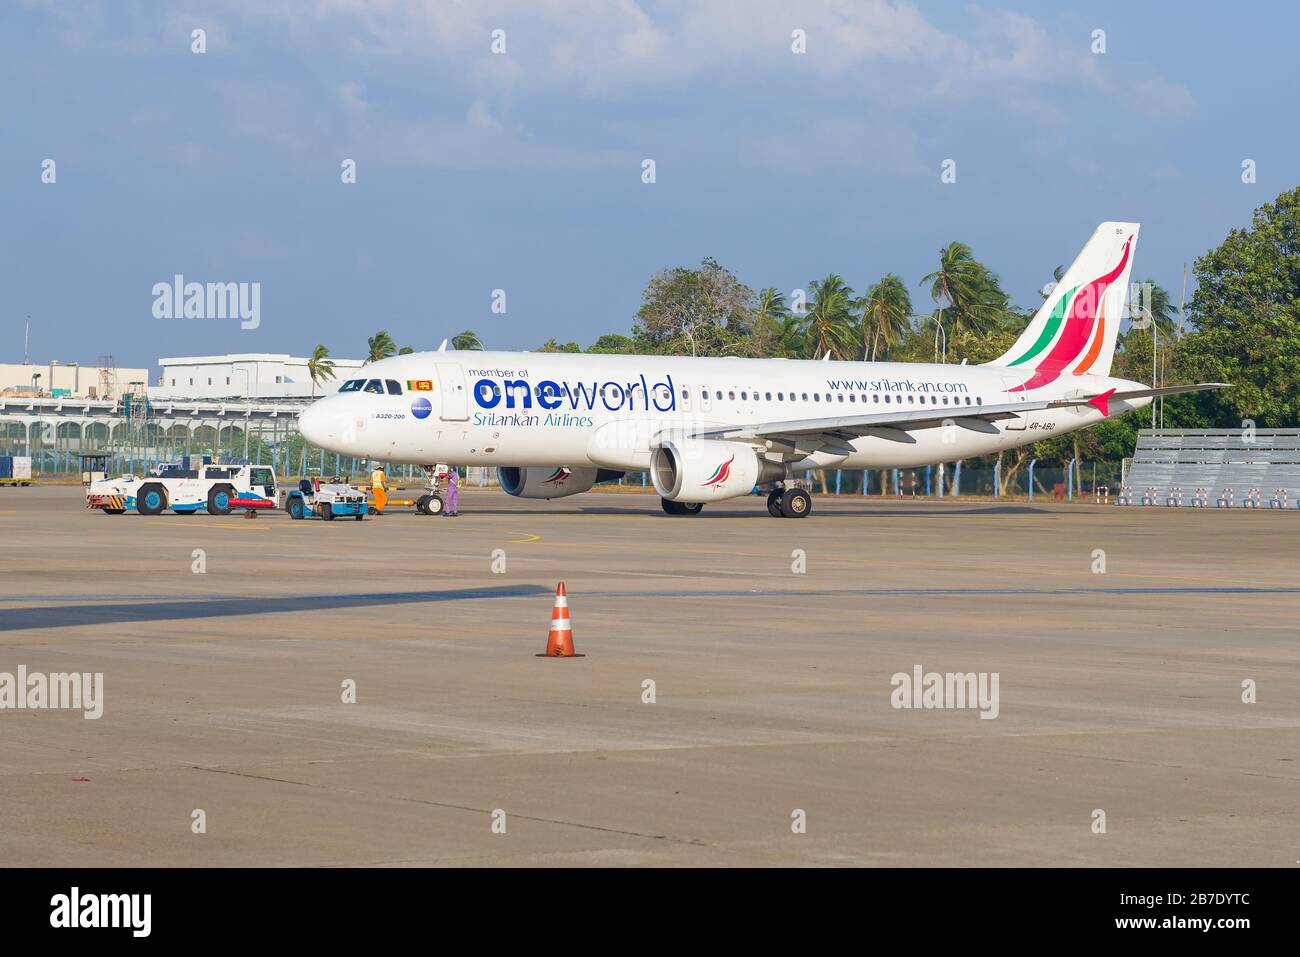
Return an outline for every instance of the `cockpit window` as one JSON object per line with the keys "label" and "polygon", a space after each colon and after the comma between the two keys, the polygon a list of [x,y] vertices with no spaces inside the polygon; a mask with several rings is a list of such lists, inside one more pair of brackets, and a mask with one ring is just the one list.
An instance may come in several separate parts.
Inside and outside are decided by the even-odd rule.
{"label": "cockpit window", "polygon": [[384,390],[381,380],[369,380],[364,387],[364,391],[368,393],[383,394]]}
{"label": "cockpit window", "polygon": [[353,392],[360,391],[363,387],[366,380],[363,379],[347,380],[338,391],[342,393]]}
{"label": "cockpit window", "polygon": [[402,389],[399,383],[395,380],[385,380],[387,391],[389,395],[402,395]]}

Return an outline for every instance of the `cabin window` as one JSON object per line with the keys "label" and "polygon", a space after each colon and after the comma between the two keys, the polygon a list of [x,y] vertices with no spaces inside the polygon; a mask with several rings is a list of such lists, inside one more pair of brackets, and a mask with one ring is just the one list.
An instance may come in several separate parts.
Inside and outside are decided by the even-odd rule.
{"label": "cabin window", "polygon": [[844,398],[843,394],[839,394],[838,397],[838,401],[842,403],[844,402]]}
{"label": "cabin window", "polygon": [[850,394],[849,397],[849,401],[852,402],[856,402],[856,395],[854,394]]}
{"label": "cabin window", "polygon": [[722,400],[723,396],[722,392],[718,389],[715,393],[718,400]]}
{"label": "cabin window", "polygon": [[765,396],[765,400],[767,401],[771,401],[772,399],[772,393],[769,391],[764,394]]}
{"label": "cabin window", "polygon": [[873,402],[878,404],[880,402],[880,398],[879,394],[874,394],[872,398],[873,398]]}
{"label": "cabin window", "polygon": [[885,403],[888,404],[891,402],[891,396],[887,394],[886,394],[884,398]]}
{"label": "cabin window", "polygon": [[814,400],[820,402],[821,398],[820,394],[814,393]]}
{"label": "cabin window", "polygon": [[806,402],[808,399],[808,394],[806,393],[802,393],[802,400]]}

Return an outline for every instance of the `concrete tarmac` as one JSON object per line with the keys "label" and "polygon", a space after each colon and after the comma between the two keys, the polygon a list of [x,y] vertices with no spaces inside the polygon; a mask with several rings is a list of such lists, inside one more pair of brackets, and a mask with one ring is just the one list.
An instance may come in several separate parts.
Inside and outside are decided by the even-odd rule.
{"label": "concrete tarmac", "polygon": [[[0,673],[103,672],[103,717],[90,721],[74,710],[0,710],[0,861],[9,866],[262,865],[1294,865],[1300,862],[1300,513],[818,497],[808,520],[772,520],[757,497],[708,508],[700,517],[666,517],[652,495],[592,493],[546,503],[467,488],[456,520],[397,512],[363,522],[196,516],[107,516],[86,511],[81,488],[0,489]],[[998,674],[997,718],[971,708],[894,708],[892,677],[922,671]],[[567,582],[578,659],[541,659],[558,580]]]}

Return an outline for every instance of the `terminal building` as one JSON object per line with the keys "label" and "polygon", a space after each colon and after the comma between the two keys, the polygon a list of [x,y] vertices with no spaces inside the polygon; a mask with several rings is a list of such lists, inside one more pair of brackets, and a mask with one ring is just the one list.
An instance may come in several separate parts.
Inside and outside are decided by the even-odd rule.
{"label": "terminal building", "polygon": [[[297,430],[297,414],[317,396],[336,389],[339,380],[365,363],[360,359],[333,359],[334,377],[313,383],[306,358],[276,354],[237,354],[216,356],[162,358],[152,378],[146,369],[116,367],[107,356],[96,367],[53,361],[40,364],[0,364],[0,455],[32,456],[34,473],[79,473],[81,454],[108,453],[110,471],[142,471],[149,465],[198,451],[242,455],[246,448],[250,459],[272,463],[285,472],[306,470],[308,450]],[[319,471],[342,471],[351,464],[320,455]]]}
{"label": "terminal building", "polygon": [[[309,399],[338,387],[332,379],[314,383],[309,372],[307,358],[275,354],[237,354],[218,356],[163,358],[158,361],[162,371],[148,391],[151,399],[191,399],[252,398],[273,400],[282,399]],[[331,359],[336,379],[346,379],[344,372],[359,368],[365,363],[358,359]]]}

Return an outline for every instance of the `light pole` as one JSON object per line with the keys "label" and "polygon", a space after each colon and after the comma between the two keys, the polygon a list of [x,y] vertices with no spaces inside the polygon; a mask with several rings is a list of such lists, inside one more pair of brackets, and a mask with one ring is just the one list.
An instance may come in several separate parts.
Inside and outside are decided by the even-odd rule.
{"label": "light pole", "polygon": [[243,457],[246,462],[249,457],[249,426],[251,419],[251,378],[249,370],[245,369],[235,369],[234,371],[244,374],[246,382],[246,412],[244,434],[244,453]]}

